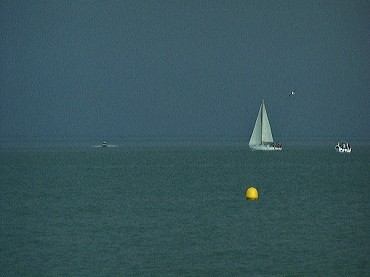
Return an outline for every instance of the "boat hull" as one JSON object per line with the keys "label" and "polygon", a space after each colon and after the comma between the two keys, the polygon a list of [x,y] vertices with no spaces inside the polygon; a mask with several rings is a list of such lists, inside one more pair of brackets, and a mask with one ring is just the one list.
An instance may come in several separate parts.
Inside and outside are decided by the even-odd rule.
{"label": "boat hull", "polygon": [[338,148],[336,148],[336,152],[341,153],[351,153],[351,149],[352,151],[351,147],[350,149],[344,149],[340,147]]}
{"label": "boat hull", "polygon": [[248,146],[252,149],[250,150],[257,151],[278,151],[282,150],[282,147],[279,147],[271,145],[250,145]]}

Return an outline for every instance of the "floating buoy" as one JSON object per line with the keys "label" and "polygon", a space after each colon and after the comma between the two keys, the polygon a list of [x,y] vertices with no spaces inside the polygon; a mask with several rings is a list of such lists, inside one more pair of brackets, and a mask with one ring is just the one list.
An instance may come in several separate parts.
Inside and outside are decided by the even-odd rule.
{"label": "floating buoy", "polygon": [[245,195],[247,200],[257,200],[258,198],[258,192],[256,188],[252,187],[251,187],[246,190],[246,194]]}

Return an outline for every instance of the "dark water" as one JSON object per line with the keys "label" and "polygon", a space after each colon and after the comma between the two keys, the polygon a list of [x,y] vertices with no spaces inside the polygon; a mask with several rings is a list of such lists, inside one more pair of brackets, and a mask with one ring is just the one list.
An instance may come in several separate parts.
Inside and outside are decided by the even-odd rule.
{"label": "dark water", "polygon": [[[319,276],[369,276],[369,207],[370,153],[368,148],[358,147],[350,154],[336,154],[333,146],[320,145],[316,148],[297,147],[279,152],[251,152],[244,146],[190,146],[95,148],[2,149],[0,153],[1,192],[0,197],[0,276],[42,275],[84,276],[137,275],[296,275]],[[258,201],[245,201],[245,190],[252,185],[258,189],[260,197]]]}

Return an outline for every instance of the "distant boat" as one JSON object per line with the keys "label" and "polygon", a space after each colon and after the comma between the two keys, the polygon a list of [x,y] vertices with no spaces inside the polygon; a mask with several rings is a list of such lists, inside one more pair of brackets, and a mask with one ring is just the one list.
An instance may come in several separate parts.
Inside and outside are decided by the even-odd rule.
{"label": "distant boat", "polygon": [[336,152],[343,153],[351,153],[352,149],[349,143],[348,143],[344,141],[340,141],[340,143],[339,141],[335,147],[336,148]]}
{"label": "distant boat", "polygon": [[107,142],[103,141],[101,144],[95,145],[92,147],[99,148],[113,148],[118,147],[117,145],[107,144]]}
{"label": "distant boat", "polygon": [[274,150],[282,150],[282,144],[278,143],[274,143],[271,129],[267,114],[266,108],[263,100],[262,101],[255,124],[249,143],[249,147],[253,150],[273,151]]}

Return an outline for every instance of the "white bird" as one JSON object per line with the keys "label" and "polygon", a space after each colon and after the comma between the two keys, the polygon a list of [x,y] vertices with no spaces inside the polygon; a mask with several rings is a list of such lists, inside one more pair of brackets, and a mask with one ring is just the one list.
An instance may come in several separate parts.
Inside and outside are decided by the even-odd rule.
{"label": "white bird", "polygon": [[296,94],[295,93],[293,90],[289,95],[289,97]]}

